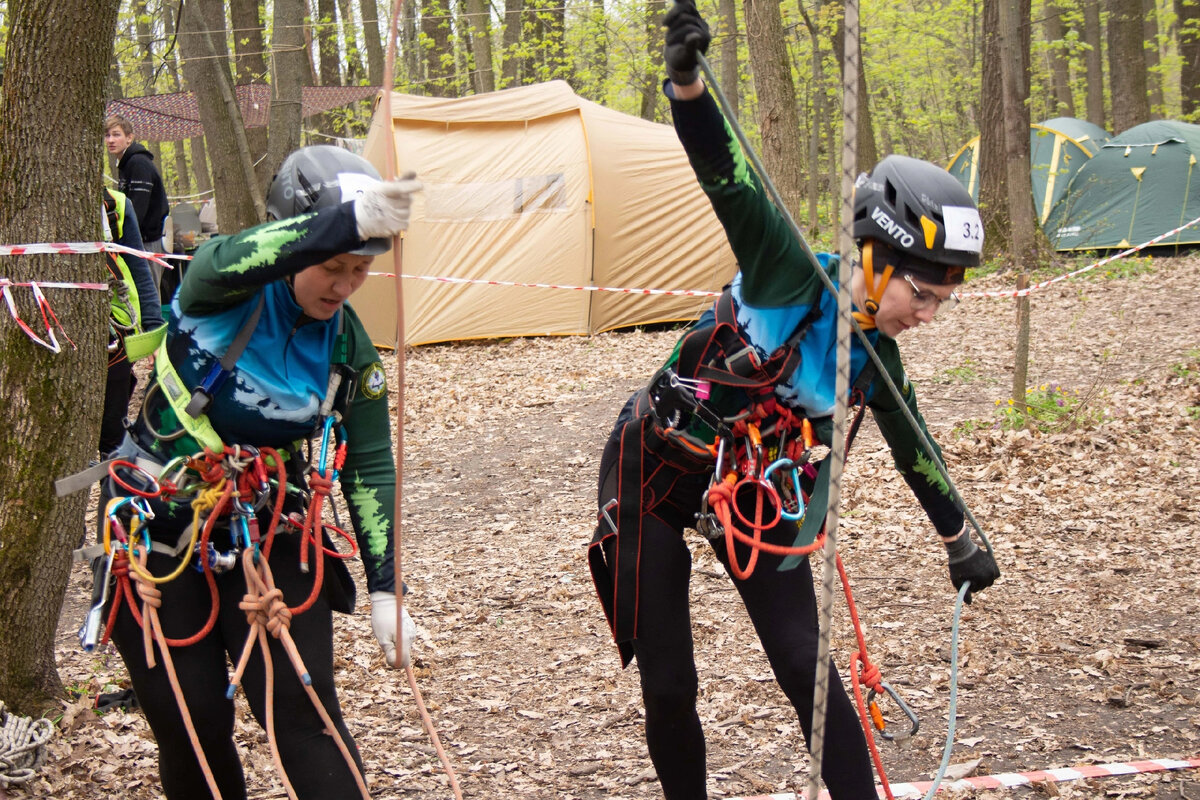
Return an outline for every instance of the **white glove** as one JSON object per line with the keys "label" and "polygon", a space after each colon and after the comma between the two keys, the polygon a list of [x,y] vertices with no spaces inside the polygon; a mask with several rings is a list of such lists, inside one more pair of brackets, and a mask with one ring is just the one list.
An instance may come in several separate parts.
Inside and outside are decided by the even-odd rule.
{"label": "white glove", "polygon": [[382,649],[385,659],[391,667],[407,668],[410,664],[412,643],[416,635],[416,627],[405,606],[402,610],[402,637],[400,658],[397,664],[396,644],[397,632],[396,598],[393,593],[379,591],[369,594],[372,605],[371,618],[373,631]]}
{"label": "white glove", "polygon": [[400,180],[383,181],[363,189],[354,199],[354,210],[358,235],[363,240],[382,237],[389,238],[407,229],[409,224],[413,193],[422,190],[423,186],[415,177],[415,173],[406,173]]}

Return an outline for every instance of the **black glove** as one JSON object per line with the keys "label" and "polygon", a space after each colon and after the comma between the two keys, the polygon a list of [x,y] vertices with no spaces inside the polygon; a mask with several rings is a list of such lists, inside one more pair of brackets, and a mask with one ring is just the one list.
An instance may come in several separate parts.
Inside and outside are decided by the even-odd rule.
{"label": "black glove", "polygon": [[665,37],[664,54],[667,76],[671,82],[681,86],[691,85],[699,77],[699,70],[697,53],[706,53],[711,40],[711,34],[707,25],[699,13],[693,0],[677,0],[664,19],[664,25],[667,29]]}
{"label": "black glove", "polygon": [[990,586],[1000,575],[999,569],[992,555],[987,551],[979,548],[971,539],[965,528],[960,535],[953,540],[944,542],[949,558],[949,570],[952,583],[956,589],[960,589],[965,582],[971,582],[964,599],[967,604],[971,603],[973,592],[982,590]]}

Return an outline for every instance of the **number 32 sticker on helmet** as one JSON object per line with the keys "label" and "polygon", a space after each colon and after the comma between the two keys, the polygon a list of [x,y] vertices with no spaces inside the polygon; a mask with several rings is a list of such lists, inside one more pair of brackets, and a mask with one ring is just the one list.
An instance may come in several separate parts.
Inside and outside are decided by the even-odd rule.
{"label": "number 32 sticker on helmet", "polygon": [[981,253],[983,240],[983,230],[979,213],[975,208],[949,205],[942,207],[946,233],[944,246],[949,249],[975,253]]}

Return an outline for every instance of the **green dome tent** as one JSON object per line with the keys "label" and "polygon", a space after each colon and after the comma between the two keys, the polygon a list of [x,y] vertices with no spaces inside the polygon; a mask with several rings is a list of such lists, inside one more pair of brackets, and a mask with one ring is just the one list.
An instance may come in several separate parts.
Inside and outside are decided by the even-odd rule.
{"label": "green dome tent", "polygon": [[[1070,179],[1083,163],[1096,154],[1103,142],[1108,140],[1108,134],[1101,128],[1087,121],[1068,117],[1061,117],[1030,125],[1031,178],[1034,200],[1039,222],[1044,224],[1054,206],[1064,195]],[[955,154],[947,168],[972,195],[978,203],[979,136],[975,136]]]}
{"label": "green dome tent", "polygon": [[[1061,251],[1127,247],[1141,244],[1200,216],[1200,171],[1196,162],[1200,154],[1200,125],[1171,121],[1153,121],[1134,127],[1111,139],[1075,173],[1064,198],[1053,210],[1043,226],[1055,249]],[[1193,226],[1161,242],[1163,246],[1200,243],[1200,227]]]}

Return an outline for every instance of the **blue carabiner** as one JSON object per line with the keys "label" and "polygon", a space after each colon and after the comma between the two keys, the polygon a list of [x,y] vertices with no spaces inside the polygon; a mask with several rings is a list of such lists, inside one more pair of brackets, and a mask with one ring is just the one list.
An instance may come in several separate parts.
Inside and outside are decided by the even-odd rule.
{"label": "blue carabiner", "polygon": [[332,414],[325,417],[323,424],[323,428],[318,461],[318,471],[320,475],[324,476],[326,471],[329,443],[335,419]]}
{"label": "blue carabiner", "polygon": [[780,458],[768,466],[763,475],[763,481],[769,481],[772,474],[778,469],[785,469],[790,472],[797,504],[797,512],[790,512],[784,507],[782,511],[782,517],[792,521],[800,521],[804,516],[806,511],[800,484],[799,473],[794,462],[790,459]]}

